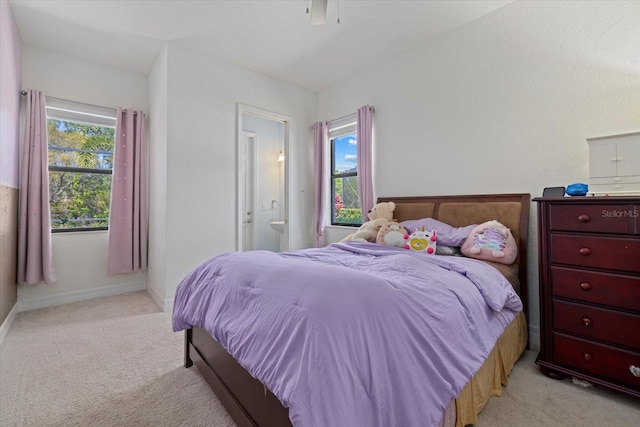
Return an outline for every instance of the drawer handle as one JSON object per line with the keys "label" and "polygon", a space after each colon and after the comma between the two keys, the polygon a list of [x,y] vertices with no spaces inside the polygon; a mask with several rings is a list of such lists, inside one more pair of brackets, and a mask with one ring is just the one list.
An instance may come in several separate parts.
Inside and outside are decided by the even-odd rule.
{"label": "drawer handle", "polygon": [[638,377],[640,377],[640,367],[634,366],[635,365],[630,365],[629,369],[633,376]]}
{"label": "drawer handle", "polygon": [[590,327],[592,324],[593,323],[591,319],[587,317],[583,317],[582,320],[584,326]]}
{"label": "drawer handle", "polygon": [[578,216],[578,220],[581,222],[585,223],[589,221],[590,221],[590,219],[589,215],[585,214],[582,214]]}
{"label": "drawer handle", "polygon": [[588,362],[591,362],[592,360],[592,355],[588,353],[584,353],[584,360]]}
{"label": "drawer handle", "polygon": [[584,282],[580,284],[580,288],[585,291],[588,291],[592,289],[592,285],[589,284],[591,283],[585,282]]}
{"label": "drawer handle", "polygon": [[590,248],[584,247],[579,250],[579,251],[581,255],[587,256],[591,254],[591,250],[589,249]]}

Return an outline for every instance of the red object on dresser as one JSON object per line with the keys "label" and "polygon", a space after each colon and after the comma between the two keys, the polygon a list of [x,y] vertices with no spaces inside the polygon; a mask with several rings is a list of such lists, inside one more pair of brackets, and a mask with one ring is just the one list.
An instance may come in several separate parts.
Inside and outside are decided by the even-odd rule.
{"label": "red object on dresser", "polygon": [[636,397],[640,399],[640,197],[568,197],[564,198],[537,198],[533,200],[538,203],[539,283],[541,335],[541,348],[536,362],[544,374],[557,379],[571,376]]}

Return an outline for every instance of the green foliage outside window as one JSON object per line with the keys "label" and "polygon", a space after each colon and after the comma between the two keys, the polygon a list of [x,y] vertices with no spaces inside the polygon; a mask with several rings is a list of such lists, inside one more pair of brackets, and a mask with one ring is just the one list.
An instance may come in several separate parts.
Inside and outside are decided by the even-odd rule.
{"label": "green foliage outside window", "polygon": [[334,187],[335,193],[334,202],[335,222],[345,224],[355,224],[360,225],[362,220],[357,183],[357,176],[349,176],[351,177],[337,178],[334,179]]}
{"label": "green foliage outside window", "polygon": [[357,179],[357,132],[353,131],[335,137],[331,139],[331,162],[332,172],[331,176],[332,194],[332,224],[343,225],[361,225],[362,221]]}
{"label": "green foliage outside window", "polygon": [[339,213],[336,218],[338,222],[342,223],[355,224],[362,224],[361,208],[348,208],[346,209],[341,209]]}
{"label": "green foliage outside window", "polygon": [[62,229],[108,227],[111,184],[111,173],[113,158],[115,128],[50,119],[48,123],[50,208],[53,229]]}

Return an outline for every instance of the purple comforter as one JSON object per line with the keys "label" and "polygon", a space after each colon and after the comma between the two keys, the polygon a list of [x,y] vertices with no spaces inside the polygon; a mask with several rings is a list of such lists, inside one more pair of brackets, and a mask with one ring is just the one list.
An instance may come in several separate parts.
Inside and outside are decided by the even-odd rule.
{"label": "purple comforter", "polygon": [[173,330],[178,331],[195,326],[205,328],[247,370],[270,389],[288,409],[293,426],[342,427],[436,426],[446,407],[458,394],[484,361],[505,328],[522,308],[521,301],[511,286],[497,270],[482,262],[462,257],[437,256],[413,253],[403,249],[367,243],[336,243],[324,248],[278,253],[263,251],[224,253],[195,268],[178,286],[173,310]]}

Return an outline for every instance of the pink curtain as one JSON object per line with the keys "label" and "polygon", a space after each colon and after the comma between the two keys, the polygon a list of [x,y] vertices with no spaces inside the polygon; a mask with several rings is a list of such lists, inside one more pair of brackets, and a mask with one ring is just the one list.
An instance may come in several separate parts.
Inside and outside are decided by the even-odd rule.
{"label": "pink curtain", "polygon": [[147,231],[146,160],[144,113],[139,110],[117,108],[116,137],[114,155],[108,239],[108,274],[129,273],[146,269],[147,265]]}
{"label": "pink curtain", "polygon": [[357,171],[358,187],[362,213],[363,222],[368,221],[367,213],[374,207],[374,202],[372,172],[372,150],[373,128],[372,118],[373,112],[373,107],[366,105],[357,109]]}
{"label": "pink curtain", "polygon": [[18,237],[18,265],[17,278],[18,284],[52,283],[56,281],[51,236],[51,223],[49,201],[49,185],[48,162],[46,106],[45,96],[40,90],[29,90],[27,104],[27,116],[25,122],[22,165],[20,177],[20,209]]}
{"label": "pink curtain", "polygon": [[328,127],[327,122],[315,122],[313,126],[314,160],[314,173],[315,195],[316,231],[316,247],[321,247],[323,240],[323,233],[325,225],[325,205],[326,201],[325,188],[325,148],[328,143]]}

